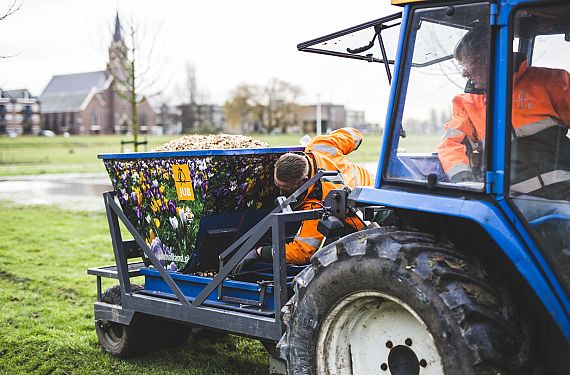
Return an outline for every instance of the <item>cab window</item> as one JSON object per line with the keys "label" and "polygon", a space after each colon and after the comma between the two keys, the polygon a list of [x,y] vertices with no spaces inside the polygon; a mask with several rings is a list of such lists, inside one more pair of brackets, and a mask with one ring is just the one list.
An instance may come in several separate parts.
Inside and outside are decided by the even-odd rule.
{"label": "cab window", "polygon": [[570,123],[570,27],[567,20],[570,16],[570,3],[561,3],[519,9],[515,14],[511,28],[513,34],[512,47],[512,104],[510,120],[511,128],[509,195],[538,245],[566,285],[570,290],[570,139],[568,135]]}
{"label": "cab window", "polygon": [[407,51],[403,69],[405,73],[400,88],[400,100],[396,115],[386,178],[401,180],[419,183],[479,190],[483,188],[486,120],[486,86],[488,77],[489,25],[489,3],[480,3],[416,9],[413,14],[413,20],[409,34]]}

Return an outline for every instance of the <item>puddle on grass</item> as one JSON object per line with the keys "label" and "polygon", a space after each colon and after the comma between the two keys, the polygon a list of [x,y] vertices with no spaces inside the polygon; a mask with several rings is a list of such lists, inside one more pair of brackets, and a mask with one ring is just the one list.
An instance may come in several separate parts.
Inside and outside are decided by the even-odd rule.
{"label": "puddle on grass", "polygon": [[53,174],[26,176],[4,177],[0,178],[0,200],[6,200],[25,205],[56,205],[65,209],[95,211],[104,211],[102,193],[113,189],[108,176],[102,173],[75,173],[73,174]]}

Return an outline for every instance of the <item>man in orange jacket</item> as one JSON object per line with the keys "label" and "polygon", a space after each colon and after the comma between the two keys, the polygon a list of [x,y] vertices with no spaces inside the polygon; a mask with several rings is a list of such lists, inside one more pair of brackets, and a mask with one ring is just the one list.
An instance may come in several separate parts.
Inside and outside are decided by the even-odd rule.
{"label": "man in orange jacket", "polygon": [[[317,136],[307,145],[303,154],[288,153],[281,156],[275,165],[274,178],[275,185],[280,189],[281,194],[287,196],[294,192],[320,169],[331,171],[340,171],[342,180],[334,181],[327,179],[322,179],[309,188],[303,197],[298,199],[299,204],[294,209],[299,210],[307,210],[319,208],[330,190],[337,189],[347,186],[352,189],[358,186],[371,186],[373,182],[370,173],[364,168],[349,161],[346,155],[357,149],[363,140],[361,132],[354,128],[345,127],[334,131],[327,135]],[[297,264],[307,264],[310,258],[320,246],[324,236],[317,229],[318,220],[305,220],[293,240],[286,244],[286,262]],[[355,228],[360,229],[357,224],[351,223]]]}
{"label": "man in orange jacket", "polygon": [[[570,122],[570,74],[563,70],[532,67],[523,59],[515,62],[515,70],[513,78],[513,97],[512,120],[513,134],[511,170],[511,192],[558,199],[570,199],[570,180],[540,178],[551,175],[555,164],[557,170],[570,171],[570,142],[566,136]],[[439,158],[450,182],[457,182],[481,180],[481,165],[474,161],[473,154],[482,156],[486,125],[486,104],[487,70],[488,62],[484,53],[476,54],[480,51],[486,51],[489,43],[489,28],[474,28],[465,35],[456,48],[454,55],[463,69],[463,76],[468,77],[473,88],[468,92],[456,96],[453,100],[452,118],[445,126],[446,132],[438,147]],[[541,184],[536,184],[534,180],[541,180]]]}
{"label": "man in orange jacket", "polygon": [[[312,185],[306,192],[304,196],[298,198],[294,210],[309,210],[321,207],[324,199],[332,189],[339,189],[345,186],[353,189],[357,186],[371,186],[373,182],[370,173],[365,169],[349,161],[346,155],[357,149],[363,140],[363,135],[355,128],[345,127],[334,131],[327,135],[317,136],[307,145],[303,153],[287,153],[281,156],[276,163],[274,171],[274,182],[282,195],[288,196],[294,192],[304,183],[314,176],[319,169],[341,172],[340,179],[324,178]],[[287,243],[285,248],[286,256],[286,262],[300,265],[308,263],[311,257],[321,245],[324,237],[317,229],[318,220],[306,220],[301,225],[293,240]],[[259,260],[270,261],[272,252],[272,246],[262,246],[249,253],[236,270],[240,270],[247,266],[250,262]],[[358,220],[348,220],[348,224],[359,230],[362,226]]]}

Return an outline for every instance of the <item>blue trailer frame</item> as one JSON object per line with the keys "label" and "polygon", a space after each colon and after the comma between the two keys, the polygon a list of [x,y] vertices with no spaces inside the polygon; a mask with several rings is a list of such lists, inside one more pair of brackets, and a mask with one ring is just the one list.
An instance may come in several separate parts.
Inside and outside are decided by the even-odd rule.
{"label": "blue trailer frame", "polygon": [[[282,337],[283,333],[280,311],[289,298],[288,289],[291,279],[285,261],[285,227],[287,223],[321,218],[328,208],[299,211],[293,211],[290,205],[321,177],[337,176],[338,172],[320,170],[288,198],[279,197],[277,207],[267,216],[220,255],[220,269],[214,278],[170,272],[166,270],[122,210],[115,200],[115,192],[107,192],[103,194],[115,258],[115,265],[90,268],[87,273],[97,277],[97,301],[95,305],[95,319],[130,325],[135,314],[144,314],[228,332],[275,343]],[[271,230],[274,255],[270,270],[265,276],[270,280],[260,284],[227,280],[234,269],[256,243],[269,230]],[[121,292],[121,305],[108,304],[102,301],[101,281],[103,277],[118,279]],[[146,276],[149,283],[142,291],[133,292],[130,277]],[[129,263],[128,259],[141,257],[144,252],[154,267],[149,269],[140,261]],[[123,241],[119,224],[121,222],[133,237],[135,241]],[[273,300],[269,303],[263,303],[267,295]],[[297,268],[292,275],[299,273]]]}

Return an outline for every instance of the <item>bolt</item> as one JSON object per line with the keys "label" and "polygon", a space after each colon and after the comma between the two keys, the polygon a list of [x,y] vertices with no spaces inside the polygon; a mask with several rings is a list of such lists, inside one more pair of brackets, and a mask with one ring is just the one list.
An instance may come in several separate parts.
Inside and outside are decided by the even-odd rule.
{"label": "bolt", "polygon": [[381,368],[384,372],[385,371],[389,368],[388,367],[386,363],[382,363]]}
{"label": "bolt", "polygon": [[393,347],[393,343],[391,341],[387,341],[386,343],[386,347],[390,349],[391,348]]}
{"label": "bolt", "polygon": [[421,367],[426,367],[427,365],[427,361],[425,359],[421,359],[419,363]]}
{"label": "bolt", "polygon": [[412,346],[412,340],[409,338],[408,337],[405,341],[405,344],[408,346]]}

